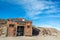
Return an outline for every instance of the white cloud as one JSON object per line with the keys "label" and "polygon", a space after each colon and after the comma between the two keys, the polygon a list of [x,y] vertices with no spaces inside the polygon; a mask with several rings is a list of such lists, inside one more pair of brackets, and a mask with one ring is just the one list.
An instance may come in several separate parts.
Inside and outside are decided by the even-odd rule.
{"label": "white cloud", "polygon": [[[27,16],[32,19],[37,19],[42,16],[35,16],[37,15],[46,13],[47,14],[58,12],[59,12],[59,10],[57,11],[55,4],[57,4],[51,1],[41,1],[33,0],[29,0],[31,1],[26,1],[25,0],[26,4],[24,4],[24,6],[26,10]],[[55,16],[49,15],[48,17],[52,16],[53,17],[57,17]],[[44,10],[47,9],[49,9],[44,12],[42,11]]]}
{"label": "white cloud", "polygon": [[[46,0],[40,0],[39,2],[38,0],[6,0],[7,2],[9,2],[9,3],[13,3],[13,4],[22,5],[25,8],[26,14],[27,17],[31,18],[31,19],[38,19],[40,17],[41,18],[41,16],[36,16],[41,14],[46,14],[50,16],[46,16],[46,17],[57,17],[56,15],[55,16],[54,15],[49,15],[49,14],[51,14],[51,13],[56,13],[56,12],[59,12],[60,10],[59,10],[56,7],[57,2],[47,1]],[[4,1],[4,0],[3,0]],[[58,17],[59,17],[59,16]]]}
{"label": "white cloud", "polygon": [[60,12],[60,10],[55,9],[51,9],[51,10],[46,11],[46,13],[53,13]]}

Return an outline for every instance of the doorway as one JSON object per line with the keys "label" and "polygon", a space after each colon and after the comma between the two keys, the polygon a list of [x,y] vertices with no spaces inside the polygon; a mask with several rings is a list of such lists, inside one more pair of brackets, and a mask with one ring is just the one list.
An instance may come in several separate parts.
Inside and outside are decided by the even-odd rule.
{"label": "doorway", "polygon": [[17,36],[23,36],[24,34],[24,26],[17,26]]}

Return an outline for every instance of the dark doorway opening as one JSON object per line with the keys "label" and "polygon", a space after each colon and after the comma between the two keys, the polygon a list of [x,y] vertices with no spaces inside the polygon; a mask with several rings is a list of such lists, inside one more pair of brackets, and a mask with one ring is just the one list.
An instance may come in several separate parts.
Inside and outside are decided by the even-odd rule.
{"label": "dark doorway opening", "polygon": [[34,27],[32,29],[32,36],[38,36],[40,31],[40,30]]}
{"label": "dark doorway opening", "polygon": [[24,34],[24,26],[17,26],[17,36],[23,36]]}

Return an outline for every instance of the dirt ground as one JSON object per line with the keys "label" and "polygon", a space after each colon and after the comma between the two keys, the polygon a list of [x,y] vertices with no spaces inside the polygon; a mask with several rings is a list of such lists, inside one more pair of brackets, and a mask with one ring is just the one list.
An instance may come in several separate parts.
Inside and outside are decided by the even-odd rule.
{"label": "dirt ground", "polygon": [[60,36],[35,36],[31,37],[21,36],[19,37],[0,37],[0,40],[60,40]]}

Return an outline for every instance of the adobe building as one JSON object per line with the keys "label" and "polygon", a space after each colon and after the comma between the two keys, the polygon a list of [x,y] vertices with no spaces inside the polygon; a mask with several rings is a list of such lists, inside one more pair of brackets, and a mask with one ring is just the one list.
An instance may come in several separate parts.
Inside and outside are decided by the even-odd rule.
{"label": "adobe building", "polygon": [[[29,21],[22,18],[17,18],[13,19],[9,19],[7,20],[5,25],[1,28],[0,29],[5,28],[3,32],[1,30],[0,33],[2,36],[4,34],[6,36],[32,36],[32,21]],[[4,23],[3,22],[3,24],[4,24]]]}

